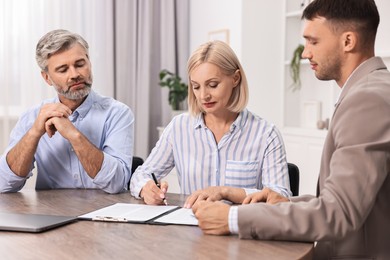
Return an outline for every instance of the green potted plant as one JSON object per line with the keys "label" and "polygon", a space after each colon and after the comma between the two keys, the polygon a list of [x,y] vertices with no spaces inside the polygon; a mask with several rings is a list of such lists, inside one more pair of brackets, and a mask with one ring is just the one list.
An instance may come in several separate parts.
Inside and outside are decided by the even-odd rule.
{"label": "green potted plant", "polygon": [[181,108],[181,103],[187,98],[188,92],[188,86],[186,83],[182,82],[182,79],[177,75],[165,69],[159,73],[159,78],[160,80],[159,85],[162,87],[167,87],[169,90],[169,94],[168,99],[169,103],[172,108],[172,110],[180,110]]}
{"label": "green potted plant", "polygon": [[292,90],[294,91],[300,89],[301,85],[300,74],[300,65],[302,57],[302,53],[304,49],[304,46],[301,44],[299,44],[294,51],[292,59],[290,63],[290,75],[293,81],[293,82],[291,85]]}

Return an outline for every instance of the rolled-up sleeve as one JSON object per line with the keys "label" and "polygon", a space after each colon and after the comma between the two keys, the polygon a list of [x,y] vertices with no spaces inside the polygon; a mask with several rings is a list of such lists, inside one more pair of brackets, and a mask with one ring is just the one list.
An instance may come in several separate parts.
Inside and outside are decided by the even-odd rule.
{"label": "rolled-up sleeve", "polygon": [[108,122],[107,130],[105,133],[105,141],[102,147],[102,150],[104,154],[104,159],[100,170],[93,181],[94,185],[95,184],[108,193],[118,193],[127,190],[127,186],[131,177],[131,164],[133,155],[134,133],[134,117],[132,112],[129,108],[121,110],[121,113]]}
{"label": "rolled-up sleeve", "polygon": [[10,168],[7,162],[6,157],[8,153],[20,140],[25,134],[29,128],[30,128],[34,121],[35,114],[23,113],[17,123],[13,130],[11,131],[9,144],[8,145],[0,159],[0,193],[11,192],[17,192],[23,188],[27,179],[32,176],[32,172],[31,172],[34,167],[34,161],[31,166],[31,170],[26,177],[21,177],[15,174]]}
{"label": "rolled-up sleeve", "polygon": [[16,192],[22,189],[27,179],[32,175],[31,173],[26,177],[20,177],[13,173],[8,164],[6,160],[6,154],[4,154],[0,159],[0,193],[12,192]]}

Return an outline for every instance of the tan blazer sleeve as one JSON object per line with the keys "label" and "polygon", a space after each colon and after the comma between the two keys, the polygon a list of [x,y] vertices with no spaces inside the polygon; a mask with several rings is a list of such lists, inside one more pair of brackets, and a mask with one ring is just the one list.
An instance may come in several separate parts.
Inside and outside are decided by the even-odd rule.
{"label": "tan blazer sleeve", "polygon": [[262,203],[239,206],[238,211],[239,237],[246,238],[311,241],[334,239],[344,237],[349,233],[360,229],[374,206],[380,202],[381,198],[389,197],[389,180],[390,114],[389,95],[388,91],[384,93],[366,88],[368,90],[351,91],[343,100],[335,112],[325,145],[322,157],[320,176],[320,192],[319,197],[300,197],[293,199],[293,202],[280,203],[276,205],[270,205]]}

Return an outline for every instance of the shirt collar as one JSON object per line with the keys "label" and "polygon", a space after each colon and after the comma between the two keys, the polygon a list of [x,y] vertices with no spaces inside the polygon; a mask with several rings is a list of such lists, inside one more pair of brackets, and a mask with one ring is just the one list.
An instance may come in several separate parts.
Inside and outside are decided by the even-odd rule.
{"label": "shirt collar", "polygon": [[[74,111],[73,110],[72,116],[73,114],[77,117],[78,116],[85,117],[87,113],[88,113],[92,106],[95,102],[97,97],[97,94],[92,90],[91,90],[87,97],[81,105]],[[57,95],[56,100],[56,102],[60,102],[60,101]]]}
{"label": "shirt collar", "polygon": [[[245,110],[241,111],[236,119],[232,124],[230,127],[230,132],[233,132],[237,127],[237,130],[239,130],[244,126],[246,121],[248,117],[248,111],[247,109],[243,109]],[[196,129],[207,128],[207,126],[205,124],[203,116],[203,113],[199,113],[196,117],[194,123],[194,128]]]}

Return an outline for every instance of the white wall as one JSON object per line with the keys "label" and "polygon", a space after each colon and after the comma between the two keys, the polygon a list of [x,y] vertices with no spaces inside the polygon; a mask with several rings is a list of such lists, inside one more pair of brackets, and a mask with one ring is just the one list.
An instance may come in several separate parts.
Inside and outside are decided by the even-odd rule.
{"label": "white wall", "polygon": [[200,45],[209,40],[208,36],[210,32],[225,29],[229,29],[229,38],[230,45],[238,57],[241,58],[241,27],[242,19],[241,15],[242,5],[242,0],[190,0],[190,51],[191,53]]}
{"label": "white wall", "polygon": [[390,1],[388,0],[376,0],[377,7],[380,14],[380,24],[378,28],[378,30],[376,42],[376,54],[380,56],[390,56],[390,36],[389,32],[390,26]]}
{"label": "white wall", "polygon": [[242,51],[242,64],[246,72],[249,84],[250,95],[248,109],[280,127],[282,122],[281,105],[282,90],[281,86],[282,82],[281,72],[282,68],[282,21],[282,1],[267,1],[265,6],[265,1],[251,0],[246,0],[241,2],[243,6],[242,13],[242,37],[241,41]]}

